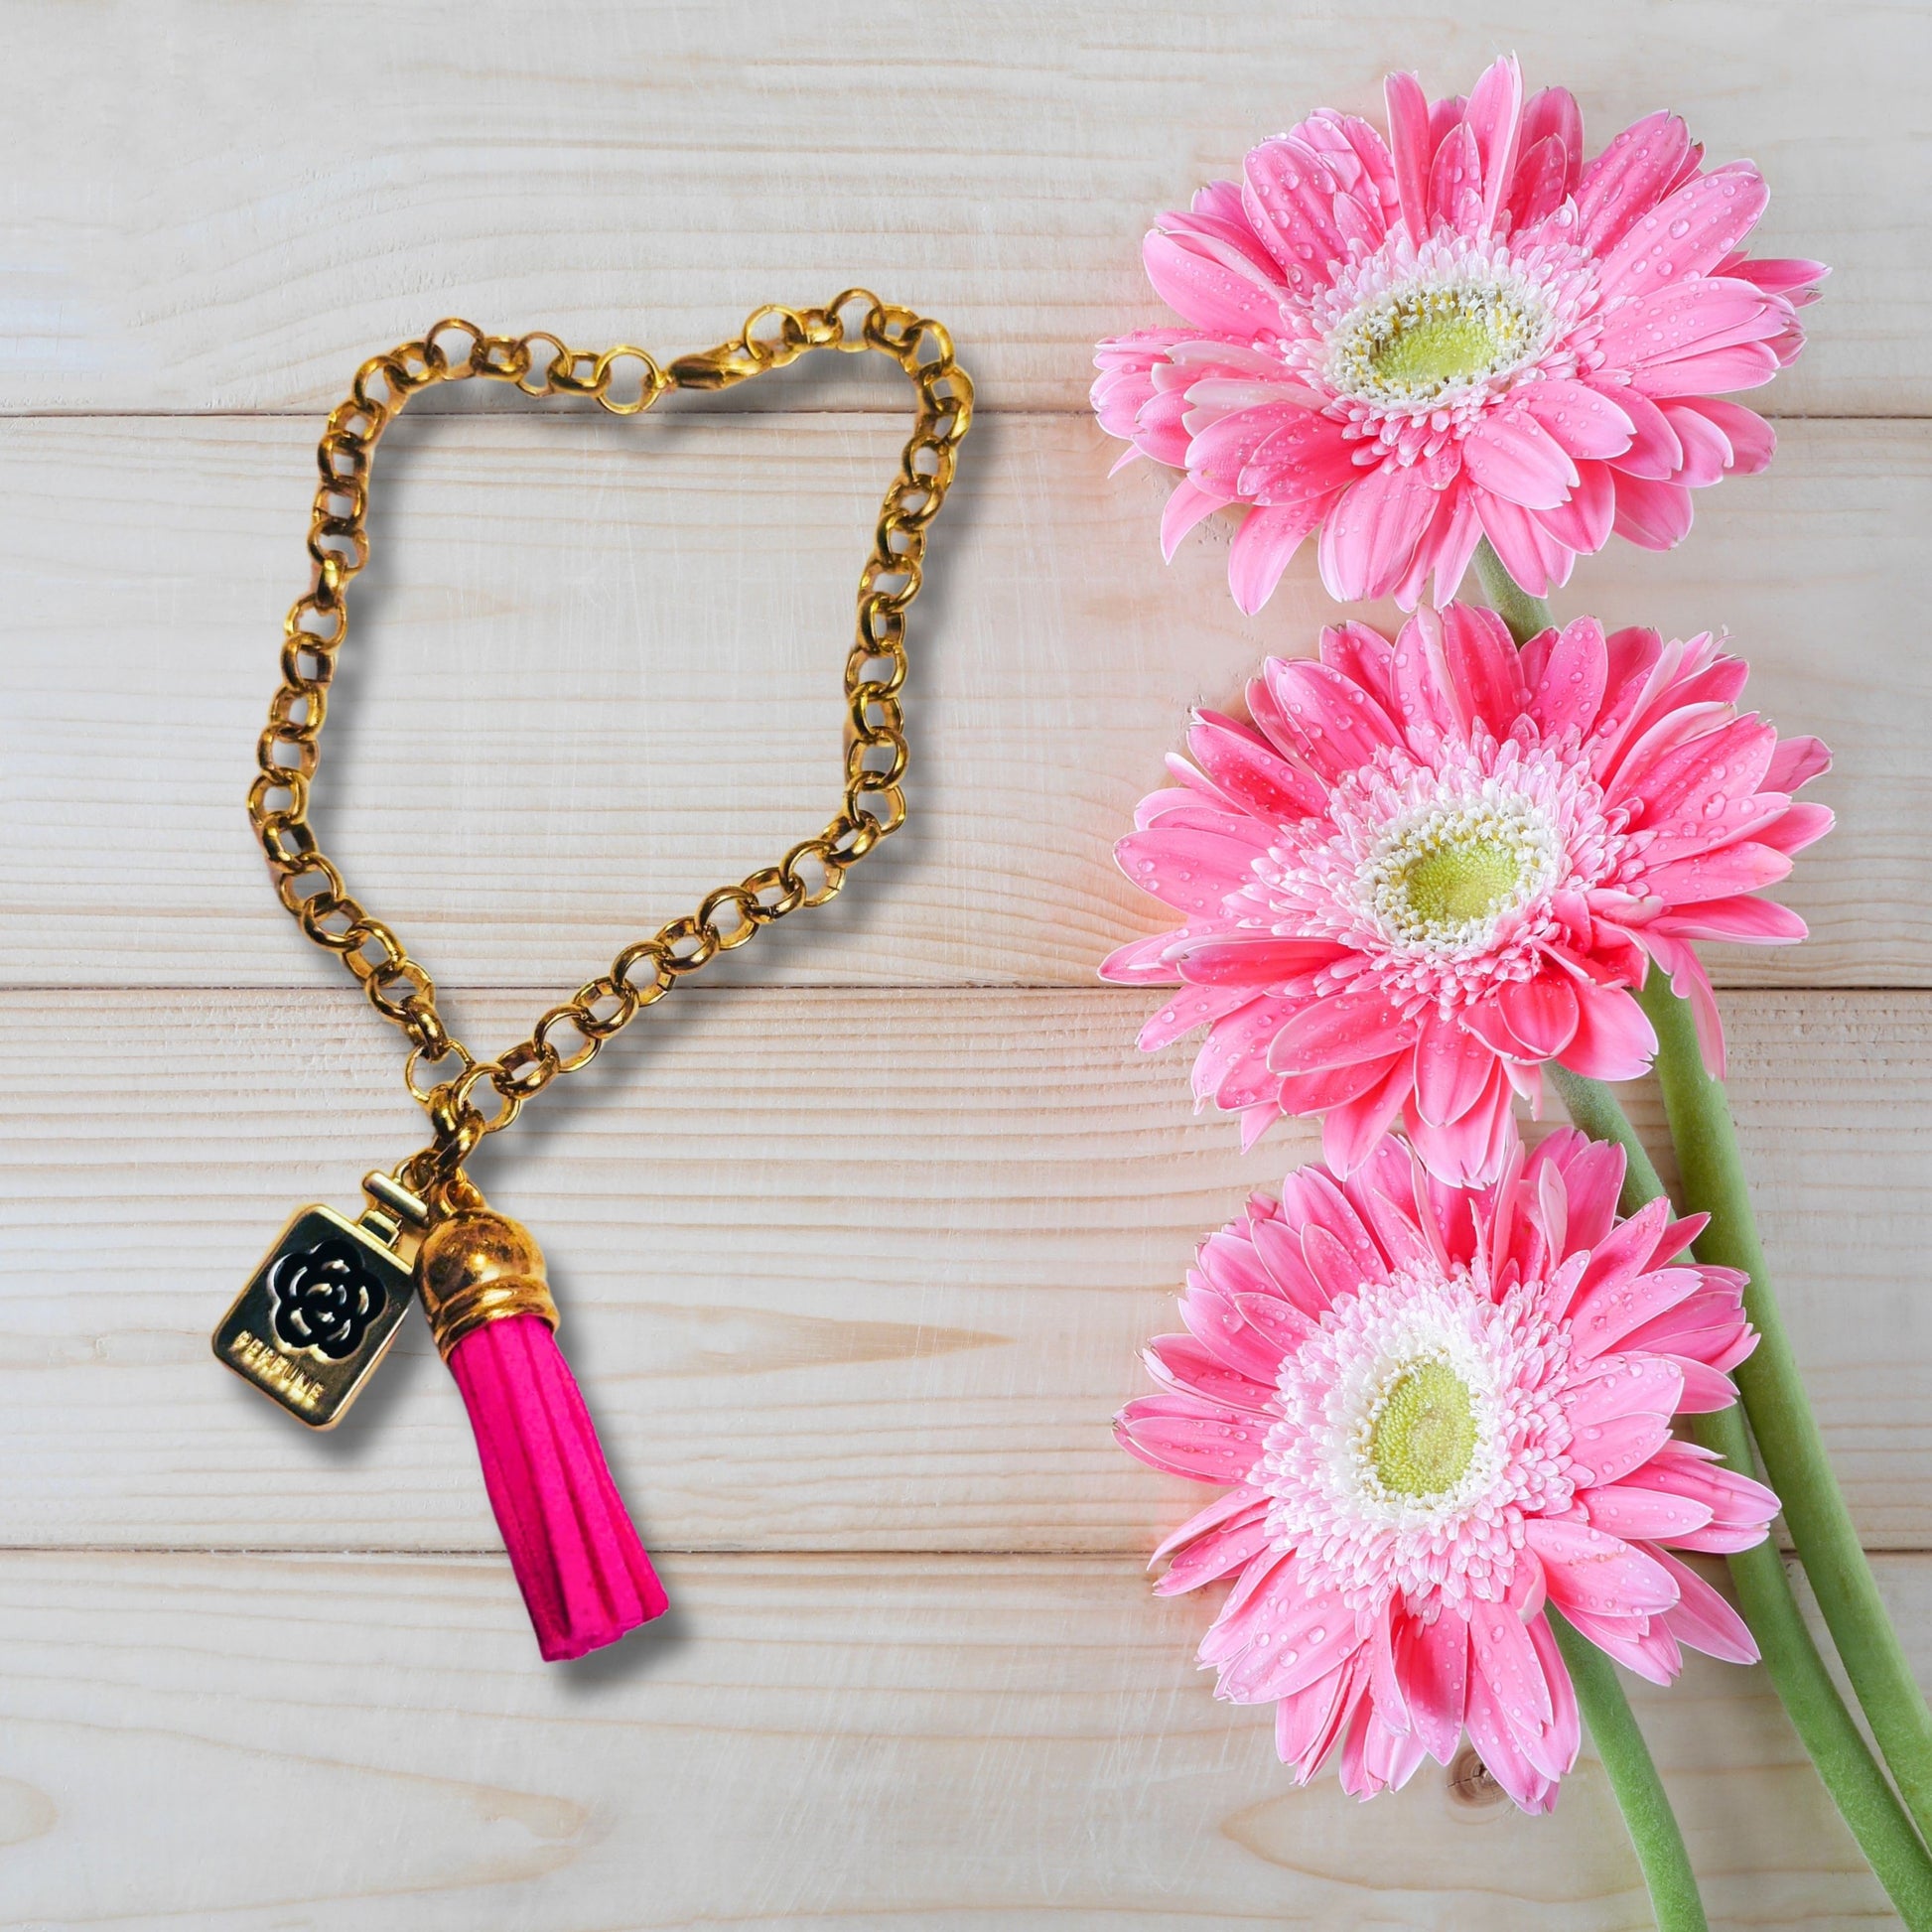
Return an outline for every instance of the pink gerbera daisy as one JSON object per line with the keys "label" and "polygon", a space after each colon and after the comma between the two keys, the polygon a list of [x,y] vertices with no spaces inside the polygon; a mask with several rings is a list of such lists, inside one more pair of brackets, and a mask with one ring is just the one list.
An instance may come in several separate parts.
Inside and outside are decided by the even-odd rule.
{"label": "pink gerbera daisy", "polygon": [[1567,581],[1576,555],[1600,550],[1613,530],[1645,548],[1668,549],[1691,527],[1690,489],[1768,463],[1773,433],[1752,411],[1713,395],[1765,383],[1803,345],[1794,309],[1813,299],[1826,268],[1809,260],[1749,260],[1740,246],[1768,201],[1763,179],[1748,161],[1706,170],[1682,120],[1662,111],[1632,125],[1586,165],[1580,109],[1566,89],[1546,89],[1525,103],[1516,61],[1492,65],[1469,96],[1429,103],[1411,74],[1386,81],[1390,142],[1364,120],[1325,109],[1248,154],[1241,183],[1213,183],[1148,236],[1144,258],[1156,291],[1188,326],[1137,332],[1100,344],[1092,401],[1106,430],[1186,474],[1168,504],[1162,538],[1169,557],[1186,530],[1221,504],[1253,505],[1232,544],[1229,583],[1244,611],[1264,604],[1301,541],[1318,527],[1322,582],[1339,602],[1393,596],[1413,610],[1432,570],[1438,604],[1452,596],[1485,533],[1517,583],[1534,595]]}
{"label": "pink gerbera daisy", "polygon": [[1395,643],[1361,622],[1323,629],[1317,661],[1268,659],[1246,694],[1254,725],[1197,712],[1174,787],[1144,799],[1117,856],[1129,879],[1188,917],[1183,927],[1119,948],[1100,969],[1111,981],[1183,985],[1140,1035],[1147,1051],[1210,1023],[1192,1074],[1196,1100],[1243,1112],[1250,1141],[1277,1115],[1325,1111],[1324,1155],[1339,1173],[1352,1171],[1400,1116],[1430,1170],[1449,1181],[1494,1179],[1513,1136],[1512,1095],[1540,1103],[1543,1061],[1602,1080],[1635,1077],[1656,1051],[1652,1028],[1632,995],[1653,959],[1694,1004],[1709,1065],[1722,1073],[1722,1033],[1708,978],[1690,942],[1699,938],[1791,944],[1807,929],[1790,909],[1760,896],[1833,821],[1828,808],[1789,796],[1830,761],[1816,738],[1786,738],[1736,705],[1748,668],[1706,634],[1680,643],[1634,627],[1607,637],[1590,618],[1537,635],[1519,652],[1493,612],[1458,604],[1411,618]]}
{"label": "pink gerbera daisy", "polygon": [[1156,1338],[1145,1360],[1166,1393],[1130,1403],[1117,1424],[1122,1445],[1158,1469],[1235,1487],[1168,1538],[1163,1594],[1237,1579],[1198,1653],[1232,1702],[1276,1702],[1278,1753],[1306,1783],[1339,1742],[1344,1788],[1364,1797],[1407,1781],[1427,1753],[1448,1764],[1465,1727],[1489,1771],[1526,1811],[1548,1810],[1579,1749],[1578,1704],[1545,1614],[1546,1599],[1611,1657],[1660,1684],[1680,1669],[1680,1643],[1740,1663],[1758,1653],[1729,1603],[1670,1551],[1731,1552],[1758,1544],[1778,1506],[1773,1493],[1671,1435],[1673,1415],[1726,1408],[1736,1397],[1726,1372],[1752,1348],[1737,1272],[1679,1260],[1706,1217],[1674,1221],[1662,1199],[1619,1223],[1622,1151],[1564,1129],[1526,1158],[1519,1146],[1500,1184],[1476,1193],[1443,1187],[1390,1138],[1346,1180],[1311,1166],[1202,1246],[1180,1307],[1187,1333]]}

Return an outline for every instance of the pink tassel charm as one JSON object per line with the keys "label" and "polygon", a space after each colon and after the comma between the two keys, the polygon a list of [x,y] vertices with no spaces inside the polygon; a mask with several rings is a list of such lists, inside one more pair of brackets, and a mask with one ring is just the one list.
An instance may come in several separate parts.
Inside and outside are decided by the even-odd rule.
{"label": "pink tassel charm", "polygon": [[578,1658],[665,1612],[667,1599],[616,1487],[576,1381],[555,1341],[557,1311],[546,1286],[541,1250],[520,1224],[487,1209],[478,1191],[462,1178],[450,1191],[460,1209],[430,1228],[416,1261],[417,1283],[440,1351],[457,1382],[473,1427],[490,1501],[545,1660]]}

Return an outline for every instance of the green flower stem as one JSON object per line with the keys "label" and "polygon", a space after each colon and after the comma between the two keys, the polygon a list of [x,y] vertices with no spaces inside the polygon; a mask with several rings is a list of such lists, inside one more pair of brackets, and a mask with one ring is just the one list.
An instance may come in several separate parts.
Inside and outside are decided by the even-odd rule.
{"label": "green flower stem", "polygon": [[[1781,1558],[1771,1539],[1727,1558],[1729,1571],[1742,1610],[1760,1647],[1763,1664],[1821,1777],[1901,1918],[1915,1932],[1932,1925],[1932,1861],[1837,1690],[1798,1607]],[[1622,1146],[1628,1164],[1620,1207],[1627,1215],[1666,1192],[1646,1152],[1609,1087],[1553,1064],[1547,1069],[1575,1125],[1588,1136]],[[1744,1474],[1757,1473],[1743,1414],[1735,1407],[1689,1419],[1696,1440]]]}
{"label": "green flower stem", "polygon": [[1895,1634],[1829,1459],[1774,1294],[1759,1240],[1724,1085],[1706,1074],[1689,1004],[1672,993],[1664,975],[1654,971],[1639,998],[1660,1038],[1656,1068],[1679,1165],[1685,1207],[1713,1216],[1696,1249],[1700,1258],[1746,1274],[1745,1310],[1760,1336],[1756,1349],[1735,1371],[1749,1426],[1829,1630],[1878,1747],[1922,1833],[1932,1834],[1932,1718]]}
{"label": "green flower stem", "polygon": [[1546,1613],[1574,1685],[1582,1713],[1617,1800],[1644,1874],[1659,1932],[1708,1932],[1708,1922],[1680,1829],[1652,1757],[1628,1704],[1610,1659],[1550,1606]]}
{"label": "green flower stem", "polygon": [[1555,622],[1548,601],[1528,595],[1515,582],[1485,536],[1478,543],[1473,562],[1485,595],[1519,645]]}

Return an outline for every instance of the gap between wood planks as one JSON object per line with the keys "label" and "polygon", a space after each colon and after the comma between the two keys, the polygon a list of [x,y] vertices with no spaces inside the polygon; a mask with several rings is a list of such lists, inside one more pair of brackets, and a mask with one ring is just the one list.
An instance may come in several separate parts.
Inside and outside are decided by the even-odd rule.
{"label": "gap between wood planks", "polygon": [[[893,981],[799,981],[743,976],[705,981],[705,990],[726,994],[787,993],[847,993],[859,998],[900,994],[972,993],[1005,994],[1121,994],[1122,987],[1099,979],[1097,972],[1091,984],[1052,980],[951,979]],[[1789,986],[1751,986],[1719,983],[1719,996],[1761,995],[1800,1000],[1839,994],[1932,998],[1932,987],[1909,983],[1824,983]],[[135,990],[145,995],[230,993],[250,995],[326,996],[345,989],[308,981],[281,981],[239,982],[208,981],[141,982]],[[557,979],[497,979],[467,981],[448,974],[438,980],[439,991],[454,997],[504,994],[551,995],[559,988]],[[55,995],[112,992],[91,981],[8,981],[0,986],[0,995]]]}
{"label": "gap between wood planks", "polygon": [[[172,421],[325,420],[326,408],[102,409],[0,406],[0,420],[96,421]],[[898,418],[908,412],[880,403],[836,400],[819,395],[779,407],[753,401],[738,402],[727,392],[721,396],[692,394],[678,405],[687,414],[742,417],[782,417],[805,414]],[[1754,411],[1772,422],[1911,422],[1932,421],[1932,411],[1784,411],[1765,406]],[[1088,417],[1092,412],[1085,406],[1006,405],[979,395],[975,401],[975,416]],[[412,402],[411,419],[429,415],[493,415],[510,405],[455,408],[419,399]],[[552,420],[599,421],[606,412],[574,409],[553,411]],[[524,396],[524,402],[557,404],[579,398]]]}

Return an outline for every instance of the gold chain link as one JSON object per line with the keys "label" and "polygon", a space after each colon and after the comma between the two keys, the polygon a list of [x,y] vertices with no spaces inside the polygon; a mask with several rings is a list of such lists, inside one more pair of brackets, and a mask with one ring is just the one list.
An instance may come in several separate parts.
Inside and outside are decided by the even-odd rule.
{"label": "gold chain link", "polygon": [[[364,362],[318,444],[320,476],[308,543],[314,579],[285,619],[281,685],[271,703],[247,804],[281,900],[313,942],[341,956],[375,1008],[410,1039],[405,1081],[435,1126],[436,1142],[399,1170],[410,1185],[444,1185],[484,1136],[510,1124],[526,1099],[593,1058],[602,1044],[690,974],[798,907],[823,904],[838,893],[846,871],[903,823],[906,751],[898,697],[905,677],[904,615],[920,588],[925,535],[953,481],[956,449],[971,425],[973,389],[943,325],[850,289],[822,309],[759,308],[731,341],[664,365],[629,344],[599,352],[574,349],[547,332],[495,338],[457,318]],[[316,842],[306,816],[336,655],[347,632],[345,589],[369,558],[365,525],[372,455],[383,432],[418,390],[475,376],[513,384],[529,396],[582,395],[615,415],[638,415],[670,389],[721,390],[821,348],[891,355],[916,385],[919,408],[859,582],[856,637],[845,664],[846,754],[842,806],[820,834],[795,843],[778,862],[709,894],[695,911],[622,948],[606,972],[542,1015],[527,1037],[492,1060],[477,1060],[442,1023],[431,978],[386,924],[365,912]],[[426,1068],[457,1068],[424,1084]]]}

